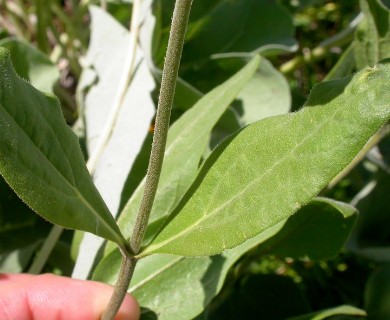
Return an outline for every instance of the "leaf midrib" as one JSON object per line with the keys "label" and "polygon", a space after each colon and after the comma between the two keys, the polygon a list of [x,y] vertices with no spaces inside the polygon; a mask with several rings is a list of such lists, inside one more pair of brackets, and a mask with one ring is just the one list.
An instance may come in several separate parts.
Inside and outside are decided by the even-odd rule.
{"label": "leaf midrib", "polygon": [[150,281],[152,280],[167,270],[171,267],[177,264],[186,258],[182,256],[177,257],[177,258],[158,270],[146,277],[135,285],[131,287],[128,291],[130,293],[132,293],[145,285]]}
{"label": "leaf midrib", "polygon": [[[214,217],[215,213],[220,211],[238,197],[245,193],[251,186],[259,181],[264,177],[275,169],[275,168],[288,159],[289,159],[296,149],[302,146],[304,142],[309,139],[313,136],[317,134],[324,126],[333,121],[336,116],[339,112],[345,110],[341,107],[338,107],[332,116],[325,119],[319,127],[317,123],[317,128],[308,135],[297,144],[286,154],[278,161],[276,162],[260,176],[249,183],[246,187],[241,189],[240,192],[229,198],[229,200],[222,205],[210,212],[209,214],[205,215],[189,227],[162,242],[149,246],[144,250],[144,254],[153,252],[165,246],[180,237],[190,232],[194,229],[201,223],[209,219]],[[278,221],[275,224],[283,220],[283,218]]]}
{"label": "leaf midrib", "polygon": [[[1,102],[0,105],[19,130],[23,133],[31,143],[46,160],[52,168],[57,174],[70,188],[75,193],[77,198],[89,209],[98,221],[102,222],[112,233],[111,227],[107,224],[105,220],[101,218],[99,214],[93,207],[79,191],[79,190],[66,179],[59,170],[48,158],[36,144],[26,132],[12,116]],[[53,134],[54,132],[50,126],[46,118],[40,112],[41,116],[49,127]],[[68,158],[66,158],[71,168],[72,167],[70,163]],[[64,150],[60,142],[59,144],[61,149]],[[115,238],[118,237],[114,231]],[[56,139],[57,137],[56,133],[55,135]],[[46,179],[40,179],[44,181]],[[66,156],[68,154],[65,152]],[[73,169],[72,172],[73,174]]]}
{"label": "leaf midrib", "polygon": [[[185,127],[185,129],[173,140],[171,144],[167,146],[166,151],[164,157],[165,158],[163,166],[165,167],[166,161],[176,147],[180,143],[187,138],[188,133],[193,130],[194,127],[198,126],[202,121],[208,113],[209,110],[205,107],[204,107],[200,114],[197,118],[199,120],[190,122],[190,125]],[[145,183],[145,177],[143,179],[137,188],[134,192],[134,196],[129,200],[129,204],[125,206],[124,211],[129,207],[132,202],[136,201],[137,197],[136,195],[139,194],[138,197],[142,196],[142,189]],[[208,105],[213,103],[213,101],[221,98],[224,95],[222,91],[217,95],[211,99],[209,103],[203,103],[204,106]],[[198,134],[196,139],[190,144],[185,144],[190,148],[204,135],[203,131],[202,134]],[[161,180],[159,187],[165,182],[166,184],[170,183],[170,179],[166,181]],[[236,83],[241,81],[235,80],[232,85],[232,87]],[[252,77],[254,72],[255,72],[257,68],[252,72]],[[245,78],[250,78],[250,76],[245,76]],[[259,64],[261,59],[260,58],[258,64]],[[197,114],[199,115],[199,111]],[[220,85],[223,86],[223,84]]]}

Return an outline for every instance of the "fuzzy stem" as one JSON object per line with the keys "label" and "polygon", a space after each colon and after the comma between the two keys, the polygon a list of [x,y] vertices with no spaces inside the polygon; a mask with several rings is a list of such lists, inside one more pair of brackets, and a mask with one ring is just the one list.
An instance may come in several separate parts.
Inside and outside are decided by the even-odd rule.
{"label": "fuzzy stem", "polygon": [[[178,73],[184,41],[192,0],[177,0],[175,6],[163,73],[155,125],[155,130],[143,197],[136,221],[133,234],[130,243],[130,249],[132,253],[137,254],[140,249],[157,189],[159,179],[165,150],[171,110],[173,101]],[[133,257],[126,257],[123,253],[122,264],[116,288],[105,313],[101,320],[113,320],[120,307],[125,296],[132,277],[137,260]]]}
{"label": "fuzzy stem", "polygon": [[156,192],[160,176],[166,144],[168,130],[171,111],[182,52],[184,41],[192,0],[177,0],[175,6],[166,56],[164,66],[157,112],[153,142],[146,179],[144,193],[130,242],[130,246],[133,253],[139,253],[141,245],[146,229]]}
{"label": "fuzzy stem", "polygon": [[135,267],[137,261],[135,258],[131,258],[127,257],[123,252],[122,254],[122,261],[120,271],[115,290],[111,298],[109,305],[102,316],[101,320],[109,320],[114,319],[124,299],[132,277]]}

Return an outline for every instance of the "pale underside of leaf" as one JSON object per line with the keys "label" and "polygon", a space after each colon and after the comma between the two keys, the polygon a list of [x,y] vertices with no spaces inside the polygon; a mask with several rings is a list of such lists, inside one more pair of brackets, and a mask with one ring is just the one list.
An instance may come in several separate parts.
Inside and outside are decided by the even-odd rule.
{"label": "pale underside of leaf", "polygon": [[325,83],[316,87],[312,92],[306,107],[297,113],[268,118],[247,127],[220,145],[205,163],[193,185],[161,231],[141,255],[157,252],[193,256],[200,256],[214,254],[237,245],[291,215],[312,198],[340,171],[349,163],[366,142],[383,124],[389,118],[390,108],[387,103],[389,94],[386,86],[389,75],[389,66],[379,65],[375,68],[363,70],[352,79],[346,79]]}

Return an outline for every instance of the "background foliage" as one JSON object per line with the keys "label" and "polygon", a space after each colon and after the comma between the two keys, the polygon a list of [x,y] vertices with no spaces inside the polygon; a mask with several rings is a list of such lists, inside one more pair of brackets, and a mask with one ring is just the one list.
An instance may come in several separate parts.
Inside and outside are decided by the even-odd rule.
{"label": "background foliage", "polygon": [[[383,320],[390,318],[388,299],[390,292],[390,203],[387,198],[390,187],[390,139],[388,124],[374,138],[358,159],[321,191],[320,196],[294,215],[239,246],[212,257],[188,258],[158,254],[141,260],[130,289],[144,307],[143,317],[163,319],[258,319],[260,313],[263,319],[350,319],[366,317]],[[258,120],[300,109],[314,85],[326,80],[342,78],[390,57],[390,1],[369,0],[353,1],[298,0],[262,1],[194,0],[175,100],[165,166],[148,230],[150,236],[163,223],[165,215],[174,209],[196,176],[200,164],[223,139],[237,130]],[[64,117],[78,135],[86,160],[96,147],[96,137],[106,118],[120,79],[133,1],[107,1],[105,12],[96,1],[45,1],[3,0],[1,4],[0,45],[9,48],[15,71],[39,90],[55,93],[60,100]],[[155,104],[167,42],[173,0],[143,0],[136,74],[126,94],[125,102],[139,107],[121,111],[116,129],[93,175],[94,182],[111,212],[119,214],[118,223],[127,233],[134,221],[134,212],[138,207],[149,154]],[[27,272],[52,227],[23,204],[0,176],[0,272]],[[57,242],[42,271],[115,283],[121,258],[112,242],[105,245],[94,236],[66,230]],[[257,52],[261,55],[260,65],[252,67],[251,75],[236,74]],[[230,93],[222,99],[218,98],[218,90]],[[68,156],[58,151],[59,162]],[[213,110],[202,116],[201,108]]]}

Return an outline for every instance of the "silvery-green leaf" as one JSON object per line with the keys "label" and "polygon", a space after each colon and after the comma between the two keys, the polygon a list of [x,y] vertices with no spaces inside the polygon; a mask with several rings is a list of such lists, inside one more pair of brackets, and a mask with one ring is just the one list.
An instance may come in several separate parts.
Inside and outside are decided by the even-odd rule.
{"label": "silvery-green leaf", "polygon": [[202,256],[215,254],[238,245],[293,214],[321,191],[331,179],[350,163],[372,135],[376,133],[390,117],[390,91],[388,87],[390,68],[389,64],[379,64],[372,68],[364,69],[353,77],[323,83],[314,87],[304,108],[295,113],[267,118],[246,127],[226,140],[214,150],[201,169],[195,181],[152,242],[142,250],[141,256],[153,253],[167,253],[188,256]]}

